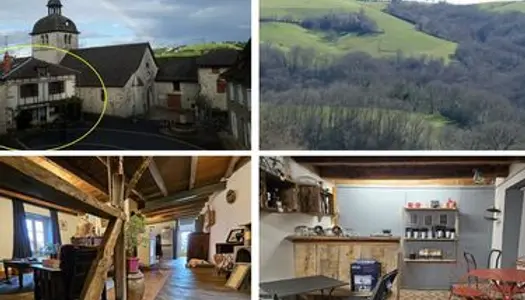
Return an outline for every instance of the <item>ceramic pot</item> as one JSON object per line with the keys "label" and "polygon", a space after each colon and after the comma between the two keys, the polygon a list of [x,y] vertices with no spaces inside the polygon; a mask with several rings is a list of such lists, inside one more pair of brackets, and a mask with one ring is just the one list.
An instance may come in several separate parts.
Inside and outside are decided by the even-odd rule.
{"label": "ceramic pot", "polygon": [[143,272],[142,274],[139,270],[137,273],[129,273],[127,276],[127,299],[130,300],[142,300],[145,292],[145,282]]}
{"label": "ceramic pot", "polygon": [[127,257],[127,269],[128,273],[135,273],[140,272],[139,269],[139,258],[135,257]]}

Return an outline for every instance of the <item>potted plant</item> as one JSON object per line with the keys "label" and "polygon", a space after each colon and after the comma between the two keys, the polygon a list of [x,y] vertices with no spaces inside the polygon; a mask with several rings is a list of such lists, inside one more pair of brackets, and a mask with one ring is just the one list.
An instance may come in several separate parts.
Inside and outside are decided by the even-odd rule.
{"label": "potted plant", "polygon": [[130,218],[126,225],[125,230],[125,234],[127,257],[127,267],[128,273],[139,273],[139,259],[137,256],[137,247],[147,240],[143,240],[143,236],[146,231],[146,222],[145,218],[142,214],[138,213],[132,213]]}

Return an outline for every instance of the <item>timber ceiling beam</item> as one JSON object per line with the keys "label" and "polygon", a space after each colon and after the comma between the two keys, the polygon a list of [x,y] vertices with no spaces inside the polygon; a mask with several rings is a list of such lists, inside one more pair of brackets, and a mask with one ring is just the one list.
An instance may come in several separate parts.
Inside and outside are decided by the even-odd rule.
{"label": "timber ceiling beam", "polygon": [[50,209],[55,209],[59,212],[65,213],[73,215],[79,215],[81,212],[62,206],[43,200],[33,197],[17,192],[12,191],[0,188],[0,195],[10,199],[18,199],[24,202],[35,205],[35,206],[42,207]]}
{"label": "timber ceiling beam", "polygon": [[153,211],[143,214],[147,217],[151,217],[174,212],[180,210],[182,210],[190,208],[202,208],[207,201],[207,199],[206,198],[195,201],[188,202],[167,208]]}
{"label": "timber ceiling beam", "polygon": [[146,221],[147,224],[151,224],[167,222],[176,220],[177,219],[184,218],[197,217],[200,213],[201,210],[193,210],[195,211],[191,211],[181,212],[177,214],[173,214],[168,216],[151,218],[147,218]]}
{"label": "timber ceiling beam", "polygon": [[133,175],[130,181],[128,186],[127,186],[125,194],[124,199],[127,199],[139,181],[146,170],[149,166],[153,159],[153,157],[146,157],[139,166],[138,168]]}
{"label": "timber ceiling beam", "polygon": [[164,180],[161,175],[155,160],[152,160],[148,167],[151,174],[157,186],[161,192],[164,197],[168,196],[168,191],[165,184]]}
{"label": "timber ceiling beam", "polygon": [[231,158],[227,169],[224,175],[224,178],[227,179],[232,175],[234,171],[237,164],[241,158],[242,157],[236,156],[235,156]]}
{"label": "timber ceiling beam", "polygon": [[445,166],[441,165],[417,166],[404,165],[406,166],[386,167],[353,167],[349,166],[329,167],[320,167],[319,175],[323,178],[343,180],[346,179],[428,179],[451,178],[473,178],[476,170],[480,172],[482,177],[507,177],[509,170],[508,165],[463,165]]}
{"label": "timber ceiling beam", "polygon": [[37,163],[34,158],[26,157],[12,157],[4,156],[0,158],[0,162],[36,181],[43,183],[47,190],[55,190],[69,197],[66,198],[75,202],[75,206],[81,210],[103,218],[113,217],[118,218],[125,218],[124,214],[118,209],[105,204],[99,201],[91,195],[84,192],[79,189],[55,174],[51,171]]}
{"label": "timber ceiling beam", "polygon": [[190,176],[189,181],[189,185],[188,189],[190,190],[194,188],[196,179],[198,163],[199,158],[196,156],[192,156],[194,157],[191,157]]}
{"label": "timber ceiling beam", "polygon": [[[143,202],[145,201],[145,197],[139,192],[135,189],[131,189],[131,191],[139,200]],[[97,160],[103,164],[106,168],[110,169],[109,166],[104,158],[100,157],[97,157]],[[129,187],[129,183],[125,177],[125,175],[124,174],[125,187],[127,188]]]}
{"label": "timber ceiling beam", "polygon": [[109,201],[109,196],[100,185],[96,184],[92,182],[94,180],[87,180],[87,175],[77,168],[74,167],[65,161],[58,163],[49,158],[45,157],[28,156],[27,158],[35,163],[48,170],[67,182],[85,192],[90,194],[96,198],[104,202]]}
{"label": "timber ceiling beam", "polygon": [[167,208],[173,206],[186,202],[191,201],[209,196],[215,192],[218,192],[226,189],[226,182],[221,182],[209,185],[185,191],[176,193],[167,197],[162,198],[154,200],[147,201],[145,209],[144,208],[143,213],[146,213],[161,209]]}
{"label": "timber ceiling beam", "polygon": [[292,157],[296,162],[308,164],[321,167],[326,166],[341,166],[364,167],[383,167],[406,166],[430,166],[483,165],[509,165],[514,162],[525,161],[525,158],[521,157],[433,157],[429,156],[423,157],[353,157],[318,157],[301,156],[297,157]]}

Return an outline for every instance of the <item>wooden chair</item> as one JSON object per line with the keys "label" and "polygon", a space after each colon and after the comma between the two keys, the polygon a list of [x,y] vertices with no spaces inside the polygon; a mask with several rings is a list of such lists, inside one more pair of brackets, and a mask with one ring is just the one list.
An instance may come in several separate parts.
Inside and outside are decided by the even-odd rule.
{"label": "wooden chair", "polygon": [[[398,274],[398,270],[397,269],[388,273],[381,277],[381,278],[374,289],[371,296],[365,299],[369,300],[382,300],[387,299],[390,293],[391,287],[396,278]],[[362,300],[366,298],[361,297],[356,297],[352,296],[354,297],[345,298],[345,300]]]}

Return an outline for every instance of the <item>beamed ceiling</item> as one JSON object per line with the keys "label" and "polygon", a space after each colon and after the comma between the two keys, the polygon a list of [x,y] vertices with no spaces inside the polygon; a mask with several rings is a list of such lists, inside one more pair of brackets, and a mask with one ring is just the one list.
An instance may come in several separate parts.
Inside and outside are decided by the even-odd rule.
{"label": "beamed ceiling", "polygon": [[[147,216],[150,223],[197,216],[210,195],[226,188],[226,180],[236,170],[249,161],[249,157],[163,157],[124,157],[122,163],[126,185],[133,185],[133,181],[138,179],[128,197],[137,202],[140,209]],[[67,213],[86,212],[105,217],[105,215],[78,201],[76,194],[66,193],[48,184],[47,180],[42,181],[42,177],[34,176],[32,170],[39,170],[40,174],[69,184],[88,198],[93,199],[104,205],[109,205],[110,200],[108,184],[108,164],[113,168],[119,168],[119,157],[27,157],[5,158],[0,157],[0,195],[17,198],[38,205],[52,207]]]}
{"label": "beamed ceiling", "polygon": [[292,158],[299,163],[309,165],[323,178],[344,180],[353,179],[435,179],[458,178],[472,178],[476,170],[480,172],[484,177],[507,177],[509,172],[509,166],[514,163],[525,162],[525,157],[409,157],[320,157],[298,156]]}

